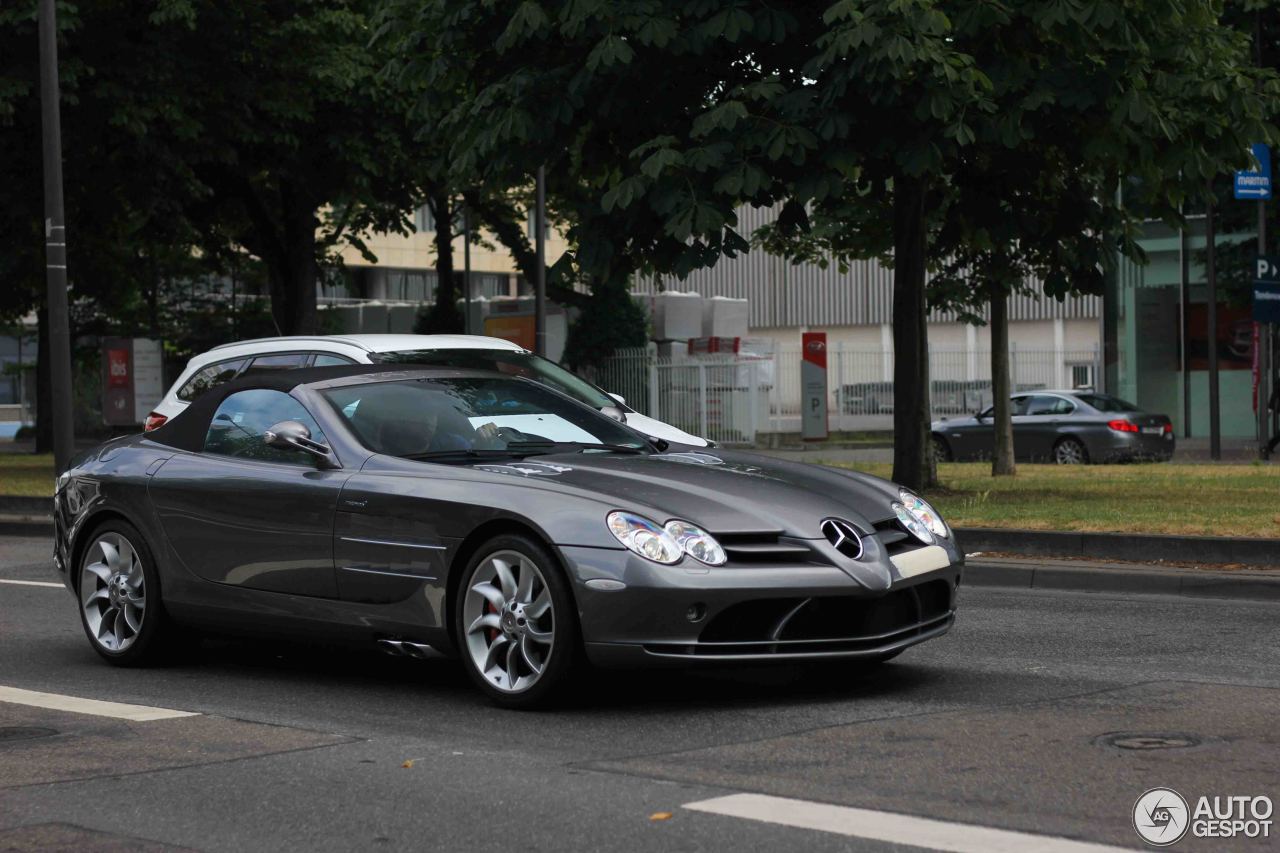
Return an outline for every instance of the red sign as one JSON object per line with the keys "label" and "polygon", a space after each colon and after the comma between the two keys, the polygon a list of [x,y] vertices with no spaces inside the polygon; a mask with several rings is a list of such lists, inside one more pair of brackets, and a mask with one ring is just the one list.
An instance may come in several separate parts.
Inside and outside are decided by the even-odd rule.
{"label": "red sign", "polygon": [[119,348],[107,349],[107,380],[109,388],[127,388],[130,384],[130,353],[128,349]]}
{"label": "red sign", "polygon": [[816,365],[825,370],[827,366],[827,348],[825,332],[804,332],[802,336],[803,357],[805,361]]}

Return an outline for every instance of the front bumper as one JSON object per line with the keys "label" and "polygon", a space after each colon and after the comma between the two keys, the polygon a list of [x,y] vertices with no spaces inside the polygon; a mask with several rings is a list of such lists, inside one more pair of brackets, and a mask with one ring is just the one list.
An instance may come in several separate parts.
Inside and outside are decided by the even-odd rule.
{"label": "front bumper", "polygon": [[[945,633],[954,621],[955,598],[964,559],[949,544],[943,565],[904,578],[895,565],[889,589],[872,591],[835,565],[808,564],[706,567],[687,557],[676,566],[658,566],[626,550],[562,547],[575,592],[586,651],[591,662],[605,666],[881,657]],[[626,588],[600,589],[587,584],[591,580],[623,583]]]}

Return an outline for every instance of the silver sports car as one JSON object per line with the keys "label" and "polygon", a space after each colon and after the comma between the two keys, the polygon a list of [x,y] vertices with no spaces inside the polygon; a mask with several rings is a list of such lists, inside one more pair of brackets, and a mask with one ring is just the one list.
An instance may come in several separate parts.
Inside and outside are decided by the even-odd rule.
{"label": "silver sports car", "polygon": [[[1115,397],[1091,391],[1036,391],[1013,395],[1011,399],[1015,457],[1020,461],[1051,461],[1061,464],[1083,464],[1092,462],[1167,461],[1172,457],[1176,443],[1171,420],[1165,415],[1145,413],[1132,404]],[[934,421],[931,428],[935,452],[939,461],[960,461],[991,458],[994,449],[993,408],[989,407],[972,416]]]}
{"label": "silver sports car", "polygon": [[559,693],[581,665],[800,660],[880,662],[951,627],[963,557],[948,526],[923,499],[890,483],[857,473],[655,441],[541,384],[496,373],[439,368],[392,369],[362,365],[257,375],[219,386],[158,430],[106,443],[76,460],[58,479],[56,566],[79,604],[84,631],[98,654],[118,665],[144,664],[171,649],[181,628],[349,642],[420,657],[430,649],[457,655],[477,686],[501,705],[529,707]]}

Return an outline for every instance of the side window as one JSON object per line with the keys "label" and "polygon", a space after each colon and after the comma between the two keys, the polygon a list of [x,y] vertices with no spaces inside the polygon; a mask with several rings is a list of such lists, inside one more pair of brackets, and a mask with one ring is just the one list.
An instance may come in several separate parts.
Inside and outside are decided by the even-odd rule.
{"label": "side window", "polygon": [[311,415],[296,399],[282,392],[268,389],[255,389],[238,392],[227,397],[217,409],[209,426],[204,445],[204,452],[214,454],[253,460],[310,466],[312,460],[306,454],[269,447],[263,437],[264,432],[273,425],[283,420],[296,420],[307,426],[314,440],[324,443],[325,438]]}
{"label": "side window", "polygon": [[1049,416],[1070,414],[1074,409],[1074,405],[1065,399],[1055,396],[1037,395],[1030,398],[1030,403],[1027,414],[1032,415]]}
{"label": "side window", "polygon": [[186,402],[191,402],[208,391],[234,378],[247,359],[240,358],[216,363],[202,368],[192,375],[176,394],[178,398]]}
{"label": "side window", "polygon": [[1019,416],[1027,414],[1029,405],[1031,398],[1027,396],[1012,397],[1012,407],[1011,416]]}
{"label": "side window", "polygon": [[280,354],[262,355],[254,357],[250,365],[245,369],[244,374],[248,376],[277,371],[295,369],[303,366],[308,355],[304,353],[290,353],[288,354]]}
{"label": "side window", "polygon": [[342,366],[354,364],[355,362],[345,357],[331,354],[317,354],[314,359],[312,366],[318,367],[337,366]]}

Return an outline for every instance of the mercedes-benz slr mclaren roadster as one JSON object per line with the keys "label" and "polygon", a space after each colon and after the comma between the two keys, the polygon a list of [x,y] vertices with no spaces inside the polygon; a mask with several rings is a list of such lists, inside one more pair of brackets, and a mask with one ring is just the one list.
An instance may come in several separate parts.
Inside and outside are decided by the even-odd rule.
{"label": "mercedes-benz slr mclaren roadster", "polygon": [[375,644],[395,653],[422,657],[432,650],[457,655],[478,687],[504,706],[533,706],[560,692],[580,665],[684,664],[809,660],[879,662],[950,629],[963,557],[945,521],[919,496],[871,476],[728,451],[669,446],[542,385],[494,373],[434,368],[382,369],[365,365],[267,374],[234,381],[211,391],[160,430],[108,442],[78,459],[58,480],[56,566],[78,601],[83,627],[95,651],[115,665],[139,665],[166,654],[188,630]]}

